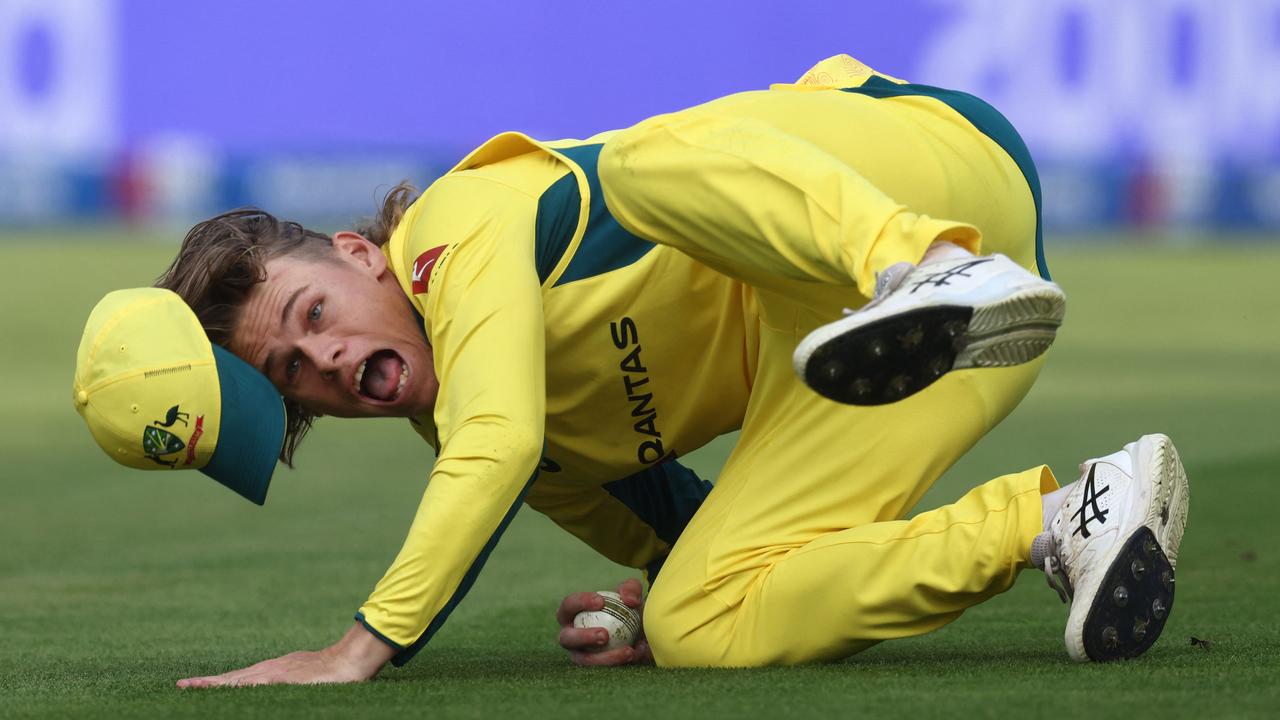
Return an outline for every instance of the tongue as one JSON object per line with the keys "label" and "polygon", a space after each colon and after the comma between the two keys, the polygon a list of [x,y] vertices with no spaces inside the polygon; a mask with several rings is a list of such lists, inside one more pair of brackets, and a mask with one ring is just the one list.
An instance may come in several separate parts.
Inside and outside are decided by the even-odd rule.
{"label": "tongue", "polygon": [[376,399],[387,401],[393,400],[404,365],[394,352],[386,351],[380,351],[369,358],[367,362],[361,384],[361,390],[367,395]]}

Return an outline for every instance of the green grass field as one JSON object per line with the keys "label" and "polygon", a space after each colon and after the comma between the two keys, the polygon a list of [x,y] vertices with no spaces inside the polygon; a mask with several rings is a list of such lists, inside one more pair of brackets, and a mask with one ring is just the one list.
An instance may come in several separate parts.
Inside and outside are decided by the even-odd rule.
{"label": "green grass field", "polygon": [[[175,249],[170,245],[82,235],[0,238],[0,367],[0,639],[0,716],[307,717],[363,715],[437,717],[799,717],[852,715],[922,717],[1170,717],[1271,716],[1280,706],[1280,483],[1280,248],[1257,245],[1166,249],[1151,245],[1083,246],[1057,252],[1051,262],[1070,299],[1068,323],[1039,383],[1021,407],[942,480],[923,502],[930,508],[993,476],[1046,461],[1069,479],[1082,458],[1107,452],[1147,431],[1167,431],[1177,442],[1192,481],[1191,517],[1181,558],[1176,609],[1159,643],[1139,662],[1081,667],[1067,661],[1061,638],[1065,611],[1037,571],[1024,573],[1016,587],[931,636],[884,644],[840,664],[747,671],[574,668],[555,644],[554,606],[567,591],[611,587],[626,574],[527,509],[519,515],[466,601],[418,659],[365,685],[177,691],[178,677],[220,672],[292,650],[322,647],[335,640],[398,549],[430,467],[430,452],[403,421],[322,421],[300,454],[299,470],[278,473],[268,506],[257,509],[197,473],[141,473],[117,467],[100,453],[72,408],[70,385],[81,326],[95,300],[112,288],[150,283]],[[697,469],[713,478],[732,440],[728,437],[690,457]],[[1191,636],[1212,641],[1210,651],[1190,644]]]}

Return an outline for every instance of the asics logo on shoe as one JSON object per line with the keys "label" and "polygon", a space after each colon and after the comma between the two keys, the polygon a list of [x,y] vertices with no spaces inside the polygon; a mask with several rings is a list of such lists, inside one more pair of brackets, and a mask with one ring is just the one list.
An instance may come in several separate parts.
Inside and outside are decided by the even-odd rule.
{"label": "asics logo on shoe", "polygon": [[991,262],[994,258],[987,257],[973,260],[942,271],[932,273],[915,282],[911,292],[913,294],[922,287],[926,286],[933,287],[939,287],[949,285],[952,278],[959,277],[972,277],[966,271],[985,263]]}
{"label": "asics logo on shoe", "polygon": [[[1097,520],[1099,524],[1104,524],[1109,511],[1099,508],[1097,502],[1099,497],[1109,491],[1109,485],[1104,486],[1100,491],[1096,490],[1095,480],[1096,464],[1091,467],[1083,488],[1083,495],[1080,508],[1072,515],[1073,519],[1079,518],[1079,526],[1072,532],[1073,536],[1077,534],[1086,539],[1091,536],[1088,526],[1090,521]],[[1091,509],[1092,514],[1088,514]]]}

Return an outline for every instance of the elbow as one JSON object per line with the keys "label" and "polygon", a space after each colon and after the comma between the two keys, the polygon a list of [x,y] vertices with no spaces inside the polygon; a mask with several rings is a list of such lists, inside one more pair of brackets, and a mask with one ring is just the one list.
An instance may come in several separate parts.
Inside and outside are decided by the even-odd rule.
{"label": "elbow", "polygon": [[470,472],[487,462],[497,467],[505,468],[505,472],[527,476],[532,473],[540,461],[543,450],[543,423],[532,421],[521,422],[509,417],[492,415],[483,415],[470,418],[447,437],[442,445],[441,456],[437,459],[436,468],[441,469],[443,459],[457,459],[468,458],[473,461],[481,461]]}
{"label": "elbow", "polygon": [[530,428],[515,429],[507,435],[509,443],[505,453],[512,462],[523,469],[531,475],[541,459],[544,444],[542,434],[534,431]]}

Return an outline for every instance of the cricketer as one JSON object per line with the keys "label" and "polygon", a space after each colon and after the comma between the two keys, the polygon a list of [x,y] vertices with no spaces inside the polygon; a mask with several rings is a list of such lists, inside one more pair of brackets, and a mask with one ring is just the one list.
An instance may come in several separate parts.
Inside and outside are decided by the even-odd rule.
{"label": "cricketer", "polygon": [[[367,224],[328,236],[249,208],[196,224],[156,288],[113,293],[94,311],[79,356],[74,400],[101,445],[119,461],[160,470],[196,467],[256,502],[263,502],[277,456],[287,464],[316,416],[405,417],[438,454],[404,545],[341,639],[322,651],[293,653],[225,674],[180,680],[180,687],[362,681],[421,652],[463,598],[518,507],[528,505],[611,560],[644,571],[649,589],[633,578],[618,586],[625,603],[643,610],[643,641],[603,653],[605,630],[572,627],[576,612],[604,607],[598,593],[570,593],[559,606],[560,643],[581,665],[655,662],[661,666],[759,666],[839,659],[886,640],[926,634],[1010,587],[1021,570],[1037,567],[1070,606],[1064,635],[1068,655],[1082,662],[1136,657],[1156,642],[1173,604],[1175,563],[1189,505],[1186,474],[1168,437],[1153,434],[1083,462],[1081,479],[1061,487],[1046,465],[1023,469],[978,484],[950,505],[906,517],[931,484],[1016,406],[1034,382],[1065,313],[1065,295],[1049,278],[1042,242],[1039,180],[1027,148],[1004,116],[972,95],[900,81],[842,54],[817,64],[796,83],[736,94],[583,140],[543,142],[512,131],[489,140],[421,194],[400,185]],[[741,434],[714,486],[680,464],[680,457],[735,429]],[[149,343],[155,327],[182,329]]]}

